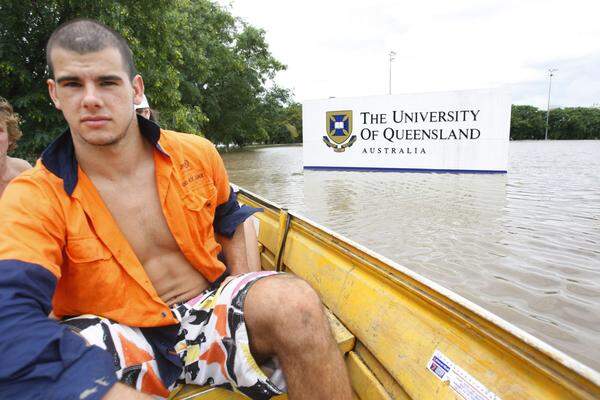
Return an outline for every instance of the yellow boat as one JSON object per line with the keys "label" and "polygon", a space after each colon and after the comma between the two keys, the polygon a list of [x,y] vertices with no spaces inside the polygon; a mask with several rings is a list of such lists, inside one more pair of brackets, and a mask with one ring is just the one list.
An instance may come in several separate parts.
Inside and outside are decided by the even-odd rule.
{"label": "yellow boat", "polygon": [[[257,214],[259,221],[259,248],[263,269],[287,271],[305,279],[319,292],[323,302],[330,312],[331,325],[340,349],[344,354],[356,400],[409,399],[526,400],[531,399],[600,399],[600,374],[529,334],[447,289],[301,216],[277,206],[247,191],[240,189],[239,201],[252,206],[264,208],[265,212]],[[170,397],[178,400],[246,399],[243,395],[219,389],[188,386]]]}

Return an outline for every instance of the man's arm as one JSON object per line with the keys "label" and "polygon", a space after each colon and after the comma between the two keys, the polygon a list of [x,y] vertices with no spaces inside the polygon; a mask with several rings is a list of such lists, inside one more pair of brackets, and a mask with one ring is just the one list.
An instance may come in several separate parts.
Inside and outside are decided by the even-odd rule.
{"label": "man's arm", "polygon": [[221,244],[225,261],[231,275],[236,275],[247,272],[257,270],[256,261],[260,257],[256,254],[247,254],[251,252],[257,253],[257,245],[250,245],[255,248],[249,248],[246,243],[252,243],[256,244],[256,240],[251,241],[247,239],[248,234],[255,234],[253,227],[245,227],[245,223],[252,214],[262,211],[262,209],[239,205],[236,193],[230,185],[222,159],[214,147],[212,147],[213,180],[217,191],[217,206],[213,223],[217,241]]}
{"label": "man's arm", "polygon": [[244,221],[244,232],[246,248],[247,260],[249,270],[253,272],[259,271],[262,269],[261,264],[261,260],[259,250],[258,233],[255,227],[254,222],[257,218],[249,218]]}
{"label": "man's arm", "polygon": [[248,219],[252,214],[262,211],[262,209],[250,207],[245,205],[240,207],[237,201],[237,195],[231,188],[229,200],[217,207],[215,218],[214,226],[216,234],[216,240],[221,244],[225,261],[231,275],[238,275],[238,274],[260,270],[260,258],[258,254],[258,245],[254,228],[250,219]]}
{"label": "man's arm", "polygon": [[261,264],[260,255],[258,249],[258,241],[257,234],[253,222],[253,218],[248,218],[236,228],[234,235],[231,239],[221,235],[217,235],[217,240],[222,246],[226,262],[232,275],[236,275],[247,272],[256,272],[261,270]]}
{"label": "man's arm", "polygon": [[244,227],[244,223],[240,223],[235,230],[234,235],[230,238],[223,235],[217,235],[216,238],[221,245],[226,264],[231,275],[237,275],[251,271],[248,264],[248,260]]}
{"label": "man's arm", "polygon": [[116,382],[115,366],[111,356],[99,347],[87,345],[83,339],[68,328],[46,317],[51,309],[51,301],[61,272],[62,254],[65,238],[65,222],[59,209],[49,200],[50,195],[43,190],[28,176],[19,176],[8,186],[0,201],[0,361],[0,397],[26,399],[51,399],[84,398],[88,400],[100,400]]}

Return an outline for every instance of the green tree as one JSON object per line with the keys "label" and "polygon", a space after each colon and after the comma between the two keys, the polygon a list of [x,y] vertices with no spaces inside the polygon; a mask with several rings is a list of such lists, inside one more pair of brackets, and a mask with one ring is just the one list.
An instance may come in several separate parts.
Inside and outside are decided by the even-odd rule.
{"label": "green tree", "polygon": [[292,142],[298,143],[302,141],[302,104],[295,102],[293,102],[285,108],[285,121],[286,127],[289,131]]}
{"label": "green tree", "polygon": [[54,109],[48,96],[45,81],[49,77],[45,61],[45,45],[52,31],[61,23],[80,17],[96,19],[112,27],[124,36],[131,46],[138,69],[144,78],[147,94],[152,106],[160,111],[162,125],[168,128],[197,134],[201,133],[217,143],[244,145],[248,143],[269,141],[273,124],[269,118],[279,118],[281,109],[273,110],[268,107],[284,108],[288,102],[270,102],[268,84],[284,66],[270,54],[263,30],[251,26],[210,0],[149,0],[145,1],[71,0],[24,1],[0,2],[0,95],[7,98],[23,118],[24,135],[16,154],[31,159],[37,157],[46,145],[67,126],[61,115]]}
{"label": "green tree", "polygon": [[512,140],[535,139],[543,139],[545,130],[545,120],[542,112],[538,109],[536,107],[523,105],[512,105],[511,118],[510,137]]}
{"label": "green tree", "polygon": [[[175,34],[170,27],[169,0],[150,0],[142,3],[133,1],[120,3],[105,0],[87,1],[16,1],[4,2],[0,7],[0,94],[8,99],[22,116],[24,136],[19,145],[18,154],[31,159],[37,156],[45,146],[65,128],[66,124],[60,113],[55,110],[48,96],[45,81],[49,76],[45,61],[45,45],[52,31],[63,22],[79,17],[89,17],[104,22],[118,31],[128,40],[134,52],[138,68],[148,83],[148,93],[153,98],[155,93],[160,107],[167,115],[181,113],[178,90],[178,73],[170,63],[156,63],[156,61],[177,57],[168,43]],[[154,24],[145,24],[150,19]]]}
{"label": "green tree", "polygon": [[265,134],[262,142],[267,143],[288,143],[292,141],[290,134],[286,125],[287,121],[286,109],[291,97],[289,90],[274,85],[263,97],[261,110],[259,110],[260,115]]}
{"label": "green tree", "polygon": [[[571,108],[556,108],[550,110],[548,124],[548,138],[552,140],[575,140],[600,139],[600,108],[576,107]],[[512,140],[531,139],[540,140],[545,138],[546,116],[546,112],[532,106],[512,105],[512,111],[510,136]]]}
{"label": "green tree", "polygon": [[[214,44],[208,51],[211,65],[208,71],[206,89],[203,96],[198,98],[208,118],[205,130],[207,137],[216,142],[233,143],[240,146],[249,143],[268,140],[268,128],[266,122],[264,102],[269,93],[264,85],[285,67],[272,57],[268,51],[263,30],[257,29],[232,19],[220,18],[225,24],[221,26],[223,41]],[[187,73],[186,80],[192,82],[196,75]],[[228,36],[228,32],[235,32],[236,25],[240,29],[236,34]]]}

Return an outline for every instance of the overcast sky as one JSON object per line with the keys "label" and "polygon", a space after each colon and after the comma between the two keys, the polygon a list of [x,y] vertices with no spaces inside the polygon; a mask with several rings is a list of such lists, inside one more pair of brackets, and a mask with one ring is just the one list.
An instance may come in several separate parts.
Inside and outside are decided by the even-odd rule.
{"label": "overcast sky", "polygon": [[513,103],[546,107],[548,86],[547,68],[558,68],[552,83],[552,106],[589,106],[600,104],[600,0],[371,0],[294,0],[219,0],[220,4],[230,7],[232,13],[253,25],[264,29],[272,54],[289,68],[277,75],[276,83],[294,90],[296,100],[387,94],[389,67],[388,54],[391,49],[397,52],[396,59],[392,65],[392,93],[406,93],[490,87],[508,84],[512,87]]}

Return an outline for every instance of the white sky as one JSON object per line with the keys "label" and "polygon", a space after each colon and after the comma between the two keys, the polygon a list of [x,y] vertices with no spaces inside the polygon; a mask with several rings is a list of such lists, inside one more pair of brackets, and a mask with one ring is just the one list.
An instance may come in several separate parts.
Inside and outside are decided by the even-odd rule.
{"label": "white sky", "polygon": [[552,82],[552,106],[589,106],[600,104],[600,0],[344,0],[218,0],[220,4],[230,6],[233,14],[265,30],[272,54],[289,68],[277,75],[276,83],[293,90],[298,101],[321,98],[387,94],[389,66],[387,53],[391,50],[397,51],[396,61],[392,65],[392,93],[404,93],[489,87],[510,84],[513,92],[513,103],[546,107],[548,86],[547,68],[558,68]]}

